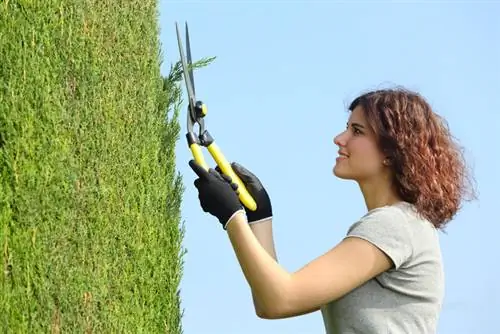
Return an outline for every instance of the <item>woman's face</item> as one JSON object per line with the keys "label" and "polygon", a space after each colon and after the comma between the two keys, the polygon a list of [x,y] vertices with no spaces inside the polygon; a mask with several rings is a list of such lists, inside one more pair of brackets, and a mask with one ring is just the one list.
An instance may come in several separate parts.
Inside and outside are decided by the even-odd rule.
{"label": "woman's face", "polygon": [[352,179],[361,182],[376,178],[386,171],[386,166],[384,166],[384,161],[385,157],[379,148],[377,144],[375,135],[367,123],[363,110],[361,106],[357,106],[351,113],[348,122],[346,130],[339,134],[334,139],[334,143],[339,147],[338,156],[333,171],[336,176],[343,179]]}

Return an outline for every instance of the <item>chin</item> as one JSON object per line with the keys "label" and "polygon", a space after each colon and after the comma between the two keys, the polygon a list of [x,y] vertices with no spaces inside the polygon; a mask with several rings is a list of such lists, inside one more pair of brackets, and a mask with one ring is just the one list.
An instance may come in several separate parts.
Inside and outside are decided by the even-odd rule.
{"label": "chin", "polygon": [[337,177],[341,179],[347,180],[351,180],[354,179],[353,175],[350,173],[346,171],[341,168],[340,169],[338,165],[335,165],[333,169],[333,174]]}

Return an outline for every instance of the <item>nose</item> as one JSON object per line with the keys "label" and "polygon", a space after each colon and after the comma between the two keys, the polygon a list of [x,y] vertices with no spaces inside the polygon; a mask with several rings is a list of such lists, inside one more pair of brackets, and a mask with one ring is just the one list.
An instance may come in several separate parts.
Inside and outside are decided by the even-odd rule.
{"label": "nose", "polygon": [[346,145],[346,139],[344,135],[345,133],[345,131],[341,133],[334,137],[334,142],[336,145],[341,147]]}

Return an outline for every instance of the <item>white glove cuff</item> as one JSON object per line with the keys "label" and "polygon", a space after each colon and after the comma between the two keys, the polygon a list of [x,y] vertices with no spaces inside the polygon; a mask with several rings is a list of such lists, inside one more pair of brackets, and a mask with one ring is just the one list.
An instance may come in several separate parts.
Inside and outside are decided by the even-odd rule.
{"label": "white glove cuff", "polygon": [[270,217],[263,218],[255,221],[249,222],[249,226],[250,225],[266,222],[272,220],[273,216],[268,216]]}
{"label": "white glove cuff", "polygon": [[227,228],[228,223],[229,223],[234,216],[240,212],[243,212],[241,213],[245,214],[245,210],[243,209],[244,208],[240,209],[234,212],[229,218],[223,226],[223,229],[226,230]]}

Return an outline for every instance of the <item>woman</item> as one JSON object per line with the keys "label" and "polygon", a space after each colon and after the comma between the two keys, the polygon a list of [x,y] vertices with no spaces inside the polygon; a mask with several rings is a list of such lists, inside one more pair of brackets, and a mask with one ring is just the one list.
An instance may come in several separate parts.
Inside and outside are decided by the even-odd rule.
{"label": "woman", "polygon": [[337,177],[357,181],[364,198],[368,212],[351,226],[343,240],[330,250],[294,273],[287,272],[277,263],[272,238],[272,206],[265,189],[254,175],[238,164],[232,165],[256,200],[258,207],[254,212],[246,211],[237,197],[235,184],[216,170],[205,171],[193,161],[189,163],[199,177],[194,183],[198,190],[201,207],[217,218],[227,232],[243,272],[251,288],[257,315],[263,318],[284,318],[321,310],[327,333],[435,333],[444,293],[444,279],[438,232],[454,217],[469,188],[466,167],[460,151],[445,125],[421,96],[404,89],[388,89],[369,92],[356,98],[349,107],[350,115],[346,130],[335,137],[334,142],[339,148],[334,173]]}

